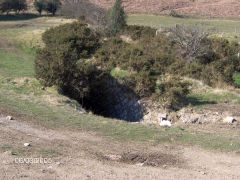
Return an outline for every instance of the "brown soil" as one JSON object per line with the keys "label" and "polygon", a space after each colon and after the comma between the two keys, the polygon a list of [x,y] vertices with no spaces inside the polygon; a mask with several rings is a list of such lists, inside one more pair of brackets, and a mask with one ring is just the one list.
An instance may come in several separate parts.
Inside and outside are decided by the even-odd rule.
{"label": "brown soil", "polygon": [[130,164],[136,164],[140,163],[143,166],[163,167],[168,166],[176,166],[181,165],[181,161],[178,158],[178,157],[171,154],[162,153],[158,152],[153,153],[149,153],[135,152],[136,153],[130,152],[126,152],[128,153],[123,153],[121,156],[120,162],[122,162]]}
{"label": "brown soil", "polygon": [[[113,141],[111,138],[101,137],[92,132],[72,131],[56,129],[52,129],[31,123],[32,117],[1,109],[0,114],[0,179],[5,179],[49,180],[56,179],[60,180],[85,179],[240,179],[240,157],[230,153],[222,153],[208,151],[195,147],[185,147],[178,145],[166,145],[168,144],[153,145],[150,143],[125,142]],[[21,164],[15,163],[15,158],[23,157],[27,158],[32,157],[46,157],[51,158],[52,162],[48,164]],[[6,120],[5,117],[10,114],[15,116],[17,120]],[[22,146],[27,142],[32,145],[28,147]]]}

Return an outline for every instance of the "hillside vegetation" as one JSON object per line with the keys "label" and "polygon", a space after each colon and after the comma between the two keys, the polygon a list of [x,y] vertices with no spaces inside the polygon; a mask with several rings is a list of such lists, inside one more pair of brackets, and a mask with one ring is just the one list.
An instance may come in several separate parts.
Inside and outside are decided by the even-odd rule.
{"label": "hillside vegetation", "polygon": [[[40,84],[34,77],[34,68],[33,64],[35,56],[35,48],[43,44],[40,37],[42,32],[49,27],[71,21],[53,17],[49,18],[44,17],[42,18],[32,19],[21,17],[14,20],[14,17],[10,16],[11,21],[1,21],[0,26],[1,42],[5,41],[5,44],[0,43],[1,47],[0,76],[1,76],[0,97],[0,102],[1,112],[5,115],[21,116],[29,121],[37,122],[45,127],[77,129],[95,131],[101,135],[113,137],[117,139],[131,141],[150,141],[154,138],[154,142],[172,142],[171,137],[177,137],[173,142],[178,142],[190,144],[196,144],[206,148],[223,150],[228,151],[239,151],[239,144],[237,139],[231,139],[232,136],[227,129],[215,134],[204,133],[198,130],[193,133],[191,129],[185,131],[180,128],[176,127],[166,130],[155,127],[151,127],[134,124],[130,124],[122,121],[105,118],[89,114],[81,114],[81,110],[77,102],[58,94],[55,87],[48,88],[45,92]],[[201,102],[213,101],[217,103],[221,103],[227,101],[235,103],[236,97],[239,98],[238,94],[226,96],[229,92],[221,94],[216,92],[210,87],[207,91],[204,89],[200,92],[200,85],[191,97],[198,98],[198,103],[202,104]],[[115,69],[110,73],[115,77],[124,78],[128,76],[127,71],[120,71]],[[26,24],[26,26],[19,28],[20,24]],[[198,106],[199,104],[193,102],[193,106]],[[234,146],[227,146],[230,142]],[[231,133],[237,134],[237,131]],[[200,96],[199,92],[203,93]],[[8,46],[5,46],[7,42]],[[121,41],[121,43],[126,43]]]}
{"label": "hillside vegetation", "polygon": [[[125,0],[123,3],[124,6],[126,11],[133,13],[156,14],[168,14],[173,10],[181,14],[197,15],[206,16],[231,17],[239,17],[240,11],[240,4],[238,0],[214,0],[216,1],[208,0],[195,0],[197,1],[189,0],[134,0]],[[115,0],[89,0],[93,3],[96,4],[101,7],[108,8],[109,8],[113,5],[114,1]]]}
{"label": "hillside vegetation", "polygon": [[[124,0],[123,3],[125,10],[130,13],[154,14],[159,14],[157,15],[163,14],[168,15],[173,10],[180,14],[185,15],[191,15],[217,17],[239,17],[240,11],[240,4],[238,0],[214,0],[216,1],[208,0],[152,0]],[[112,7],[114,3],[114,0],[86,0],[89,2],[101,8],[108,9]],[[33,7],[33,0],[27,0],[28,4]],[[63,3],[70,1],[68,0],[62,0]],[[82,1],[87,1],[85,0],[79,0]]]}
{"label": "hillside vegetation", "polygon": [[[180,77],[188,77],[202,81],[206,84],[213,87],[219,87],[224,85],[235,86],[240,72],[240,67],[238,53],[240,48],[238,43],[219,38],[209,38],[207,33],[199,26],[192,27],[178,26],[170,30],[167,35],[163,32],[156,35],[156,30],[148,27],[132,26],[127,26],[123,31],[116,35],[103,40],[104,36],[89,28],[85,24],[74,22],[76,23],[63,25],[46,31],[43,36],[44,48],[38,51],[36,61],[36,71],[37,77],[42,81],[45,86],[51,86],[56,85],[63,94],[67,95],[81,103],[94,112],[108,116],[111,106],[115,106],[119,103],[116,99],[110,98],[112,103],[108,102],[109,97],[120,95],[118,91],[114,91],[114,87],[111,82],[115,80],[121,90],[132,92],[137,99],[147,98],[156,103],[163,108],[177,110],[183,105],[184,99],[189,94],[189,88],[190,82],[182,81]],[[111,71],[116,68],[129,73],[126,77],[111,76]],[[123,40],[121,36],[127,36],[136,43],[130,43]],[[110,93],[109,89],[113,89]]]}

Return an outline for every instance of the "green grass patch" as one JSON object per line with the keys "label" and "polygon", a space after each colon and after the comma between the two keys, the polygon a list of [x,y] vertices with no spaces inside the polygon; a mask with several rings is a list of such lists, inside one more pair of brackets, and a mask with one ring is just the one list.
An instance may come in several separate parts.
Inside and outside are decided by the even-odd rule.
{"label": "green grass patch", "polygon": [[29,59],[26,59],[23,57],[18,56],[13,54],[9,54],[9,53],[3,50],[0,50],[0,74],[4,77],[13,78],[30,77],[34,77],[34,63],[32,58],[34,58],[31,56],[25,56]]}
{"label": "green grass patch", "polygon": [[232,20],[234,19],[224,19],[196,18],[191,17],[187,18],[177,18],[169,16],[148,15],[130,15],[132,16],[128,16],[128,24],[133,24],[140,25],[149,26],[157,28],[163,28],[167,27],[167,28],[175,26],[177,24],[183,24],[191,26],[191,25],[198,24],[204,24],[209,28],[214,28],[218,30],[220,32],[233,33],[237,31],[240,32],[240,20],[238,19]]}
{"label": "green grass patch", "polygon": [[20,156],[18,155],[23,155],[27,152],[23,149],[21,148],[16,148],[10,145],[4,144],[6,145],[1,145],[0,148],[0,152],[4,152],[9,151],[11,152],[11,155],[15,155]]}
{"label": "green grass patch", "polygon": [[6,145],[1,145],[0,148],[0,152],[4,152],[10,150],[12,147],[9,145],[4,144]]}
{"label": "green grass patch", "polygon": [[185,103],[190,104],[197,108],[201,108],[207,105],[215,104],[220,103],[221,103],[240,104],[240,95],[236,94],[237,93],[226,92],[222,91],[224,92],[214,93],[215,92],[204,93],[193,93],[188,96]]}
{"label": "green grass patch", "polygon": [[175,26],[177,24],[181,25],[182,24],[186,25],[187,26],[192,26],[196,24],[202,24],[207,28],[205,29],[210,29],[214,31],[217,37],[223,37],[230,40],[235,40],[240,41],[240,19],[234,19],[212,18],[196,17],[192,17],[178,18],[169,16],[151,15],[144,15],[138,14],[136,15],[132,15],[128,16],[128,20],[127,21],[129,25],[137,25],[150,26],[158,29],[165,30],[166,28],[170,28]]}
{"label": "green grass patch", "polygon": [[129,77],[130,75],[130,73],[128,71],[122,70],[118,68],[113,68],[115,69],[112,69],[110,73],[113,77],[122,79],[126,77]]}

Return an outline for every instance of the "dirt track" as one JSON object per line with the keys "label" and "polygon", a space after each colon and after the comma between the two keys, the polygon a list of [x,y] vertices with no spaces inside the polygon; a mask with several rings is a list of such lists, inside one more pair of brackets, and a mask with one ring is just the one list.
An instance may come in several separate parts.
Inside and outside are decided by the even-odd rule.
{"label": "dirt track", "polygon": [[[161,145],[153,146],[149,144],[127,143],[114,141],[109,138],[100,137],[93,133],[87,132],[73,132],[48,129],[20,120],[6,120],[5,117],[0,117],[0,146],[6,145],[16,149],[21,149],[22,154],[12,155],[10,149],[2,149],[0,156],[0,175],[1,179],[39,179],[44,180],[51,179],[65,179],[69,180],[76,179],[219,179],[240,179],[240,157],[236,155],[230,154],[211,152],[196,148],[168,145]],[[18,164],[13,161],[20,157],[49,157],[53,161],[49,164]],[[27,147],[22,146],[26,142],[30,142],[31,146]],[[142,159],[146,162],[141,164]]]}

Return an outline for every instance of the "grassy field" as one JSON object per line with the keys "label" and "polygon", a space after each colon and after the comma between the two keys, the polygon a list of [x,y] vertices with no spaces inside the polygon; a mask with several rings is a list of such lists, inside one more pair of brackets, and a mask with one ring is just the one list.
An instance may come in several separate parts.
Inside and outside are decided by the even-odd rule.
{"label": "grassy field", "polygon": [[227,19],[207,18],[188,17],[186,18],[179,18],[168,16],[147,15],[146,15],[132,15],[128,17],[128,23],[131,24],[136,24],[140,25],[156,27],[156,28],[165,27],[172,27],[176,25],[177,24],[184,24],[190,26],[196,24],[203,24],[207,26],[209,28],[215,28],[220,32],[230,33],[234,33],[236,29],[239,33],[240,31],[240,19]]}
{"label": "grassy field", "polygon": [[16,56],[18,55],[11,54],[3,50],[0,50],[0,55],[1,59],[0,64],[0,72],[1,76],[10,78],[33,77],[34,75],[33,59],[34,57],[29,55],[25,55],[29,58],[28,59],[24,59],[23,57]]}
{"label": "grassy field", "polygon": [[183,24],[189,26],[195,25],[196,24],[200,24],[204,25],[208,29],[213,29],[216,33],[217,34],[223,37],[233,40],[239,40],[240,34],[240,19],[230,19],[204,18],[196,17],[178,18],[167,16],[148,15],[144,15],[139,14],[135,15],[130,15],[128,18],[128,24],[135,25],[137,25],[150,26],[155,28],[165,30],[163,29],[173,27],[177,24]]}
{"label": "grassy field", "polygon": [[[41,33],[33,33],[39,29],[43,30],[64,22],[69,22],[69,20],[64,20],[60,18],[54,18],[44,17],[42,18],[18,19],[5,20],[0,22],[0,37],[4,37],[8,41],[13,44],[15,48],[19,50],[20,54],[3,48],[0,51],[0,109],[7,109],[17,114],[21,114],[31,120],[47,127],[63,129],[74,129],[86,131],[92,131],[96,132],[100,135],[110,137],[116,140],[123,141],[146,141],[154,144],[163,143],[169,143],[195,145],[208,149],[215,150],[236,152],[240,153],[240,142],[238,137],[232,138],[231,134],[226,135],[224,132],[203,132],[189,128],[174,127],[170,128],[162,128],[138,124],[134,124],[118,120],[106,118],[89,114],[83,114],[81,110],[78,110],[78,103],[58,94],[55,88],[49,88],[45,91],[41,90],[41,86],[38,81],[34,78],[34,62],[35,50],[38,44],[35,40],[41,38]],[[226,96],[224,94],[215,97],[204,94],[197,97],[203,100],[217,100]],[[121,72],[113,69],[112,74],[119,76],[125,76],[127,72]],[[29,34],[32,34],[33,46],[28,43],[28,38],[24,38]],[[19,28],[19,24],[29,24],[26,26]],[[42,27],[43,23],[47,26]],[[11,25],[10,28],[6,24]]]}

